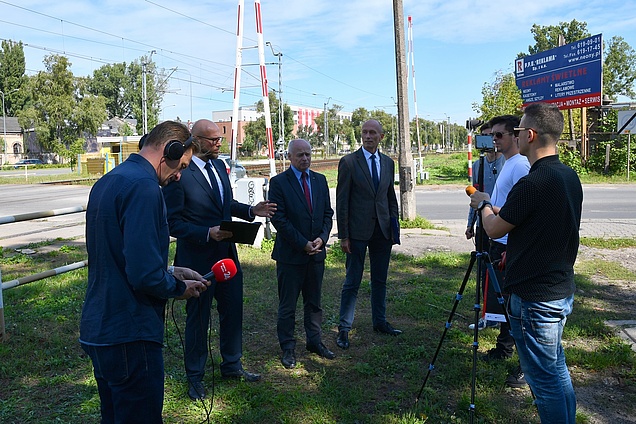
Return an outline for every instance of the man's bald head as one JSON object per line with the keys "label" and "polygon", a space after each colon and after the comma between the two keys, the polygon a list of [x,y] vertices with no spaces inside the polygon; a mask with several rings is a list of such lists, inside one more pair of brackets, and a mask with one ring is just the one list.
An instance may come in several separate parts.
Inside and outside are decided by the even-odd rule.
{"label": "man's bald head", "polygon": [[218,157],[223,139],[221,132],[217,124],[207,119],[200,119],[195,122],[191,131],[192,136],[200,147],[200,153],[197,154],[198,157],[205,161],[212,159],[216,159]]}

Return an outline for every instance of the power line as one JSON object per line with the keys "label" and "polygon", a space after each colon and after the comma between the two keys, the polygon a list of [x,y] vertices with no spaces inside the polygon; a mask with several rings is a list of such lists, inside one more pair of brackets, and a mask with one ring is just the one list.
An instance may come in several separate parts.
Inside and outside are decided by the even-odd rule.
{"label": "power line", "polygon": [[[136,45],[142,46],[144,48],[126,47],[127,50],[145,53],[149,50],[158,50],[160,56],[177,62],[183,65],[188,65],[198,70],[212,75],[221,76],[229,81],[234,66],[191,55],[166,49],[146,43],[134,40],[91,27],[66,20],[22,6],[16,5],[6,1],[0,0],[0,3],[51,19],[121,40]],[[286,57],[305,68],[337,83],[363,93],[382,98],[390,98],[361,88],[340,80],[298,60],[286,53]],[[106,46],[119,48],[121,46],[110,43],[74,36],[6,21],[0,21],[7,24],[62,37]],[[106,64],[117,63],[118,61],[92,57],[88,55],[75,53],[62,50],[33,45],[28,43],[22,43],[26,46],[55,53],[63,54],[85,60]],[[234,35],[232,31],[210,24],[199,19],[172,9],[150,0],[146,0],[146,2],[169,12],[222,32]],[[201,63],[228,68],[228,73],[217,72],[209,67],[200,67]],[[222,85],[209,80],[210,84],[199,84],[201,85],[223,90]],[[350,102],[333,99],[339,103],[357,106]],[[252,79],[259,80],[255,74],[245,71]],[[255,42],[255,40],[245,37],[249,40]]]}

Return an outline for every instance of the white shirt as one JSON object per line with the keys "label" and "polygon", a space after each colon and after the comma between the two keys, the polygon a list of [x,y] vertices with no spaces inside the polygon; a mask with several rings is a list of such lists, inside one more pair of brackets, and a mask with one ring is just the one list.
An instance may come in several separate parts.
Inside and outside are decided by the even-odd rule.
{"label": "white shirt", "polygon": [[[525,176],[529,173],[530,165],[527,158],[518,153],[506,160],[497,179],[492,193],[491,200],[492,206],[502,207],[506,201],[508,195],[512,188],[517,182],[521,178]],[[507,234],[498,239],[492,239],[495,241],[503,244],[507,244],[507,239],[508,235]]]}
{"label": "white shirt", "polygon": [[375,155],[375,161],[377,174],[379,179],[381,174],[380,173],[380,159],[379,152],[377,149],[375,153],[372,154],[365,149],[363,148],[362,150],[365,156],[369,170],[371,176],[373,175],[372,168],[372,163],[371,158],[370,160],[371,155]]}
{"label": "white shirt", "polygon": [[[209,174],[205,168],[206,162],[205,162],[196,156],[192,155],[192,161],[198,166],[201,171],[203,175],[210,185],[210,187],[213,187],[211,182],[209,178]],[[211,168],[213,173],[216,178],[216,180],[219,191],[221,202],[223,202],[223,196],[224,194],[223,189],[223,185],[218,174],[215,166],[211,163]]]}

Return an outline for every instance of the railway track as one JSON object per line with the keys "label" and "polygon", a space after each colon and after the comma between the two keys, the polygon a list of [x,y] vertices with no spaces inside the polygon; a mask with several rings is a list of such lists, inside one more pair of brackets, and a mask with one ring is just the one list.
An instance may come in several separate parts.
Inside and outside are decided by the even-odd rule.
{"label": "railway track", "polygon": [[[270,171],[269,164],[251,164],[248,162],[243,162],[242,164],[245,168],[249,177],[269,176]],[[312,160],[311,165],[311,169],[317,171],[324,170],[337,169],[338,164],[340,159],[327,159],[325,160]],[[290,166],[290,160],[285,160],[283,168],[283,162],[277,159],[276,164],[276,169],[277,173],[281,173]]]}

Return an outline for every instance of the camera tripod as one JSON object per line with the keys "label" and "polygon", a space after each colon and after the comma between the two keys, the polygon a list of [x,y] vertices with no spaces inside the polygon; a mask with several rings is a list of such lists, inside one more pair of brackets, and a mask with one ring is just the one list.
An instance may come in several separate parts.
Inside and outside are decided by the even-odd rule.
{"label": "camera tripod", "polygon": [[[476,261],[477,263],[477,271],[475,292],[473,342],[472,347],[471,394],[469,409],[470,417],[469,422],[473,424],[474,420],[476,384],[477,357],[479,344],[478,340],[482,290],[482,278],[488,273],[493,288],[506,321],[510,322],[505,306],[505,301],[500,288],[490,256],[483,246],[487,236],[482,226],[478,223],[475,235],[476,250],[471,252],[471,259],[460,288],[455,296],[455,300],[436,350],[429,365],[428,370],[416,399],[415,404],[417,405],[430,375],[435,366],[435,362],[441,350],[442,345],[448,331],[452,325],[452,321],[459,303],[462,299],[464,291],[469,280]],[[480,150],[480,167],[478,179],[480,191],[483,191],[484,150]],[[478,218],[481,224],[481,211],[477,211]]]}

